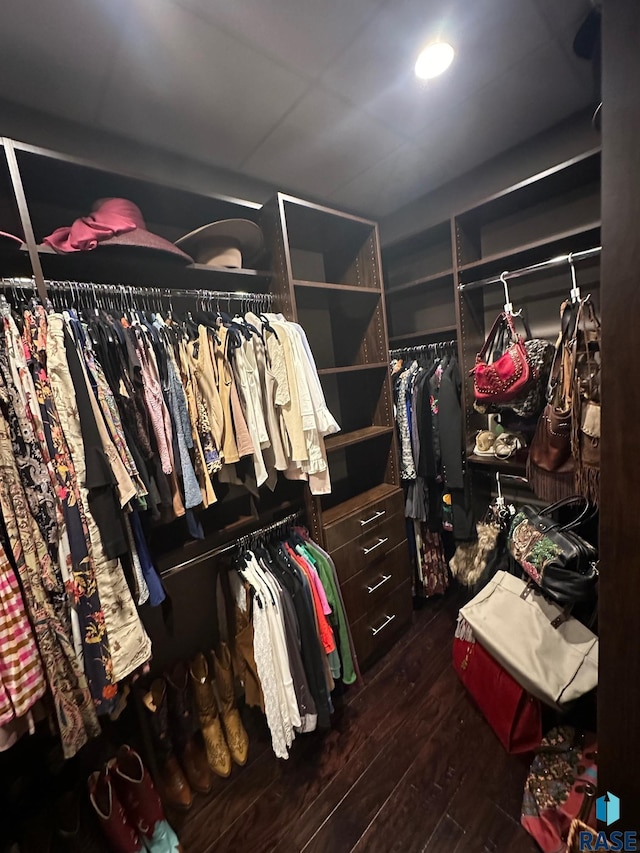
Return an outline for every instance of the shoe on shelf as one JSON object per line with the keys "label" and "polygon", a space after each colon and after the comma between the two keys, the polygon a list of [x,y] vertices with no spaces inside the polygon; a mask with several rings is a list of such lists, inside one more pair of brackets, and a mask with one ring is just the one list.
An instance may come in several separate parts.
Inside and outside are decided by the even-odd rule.
{"label": "shoe on shelf", "polygon": [[205,654],[199,653],[192,662],[190,668],[190,677],[205,743],[208,761],[211,768],[216,774],[224,778],[230,775],[232,767],[232,760],[228,745],[225,738],[219,711],[209,673],[209,668]]}
{"label": "shoe on shelf", "polygon": [[158,678],[152,682],[150,690],[144,694],[142,703],[145,708],[158,769],[158,781],[160,795],[166,807],[172,807],[182,810],[187,810],[191,807],[193,800],[192,790],[175,754],[169,726],[169,717],[167,697],[167,686],[164,679]]}
{"label": "shoe on shelf", "polygon": [[149,853],[178,853],[180,846],[177,836],[166,820],[159,796],[147,771],[138,753],[125,744],[119,749],[115,759],[110,762],[113,784],[129,822],[136,828]]}
{"label": "shoe on shelf", "polygon": [[503,432],[496,438],[494,446],[494,453],[497,458],[505,460],[511,457],[520,449],[526,446],[526,442],[522,436],[515,433]]}
{"label": "shoe on shelf", "polygon": [[216,685],[220,702],[219,708],[226,740],[233,760],[236,764],[242,766],[246,763],[248,755],[249,741],[247,733],[242,722],[235,698],[234,677],[229,649],[226,643],[221,643],[217,653],[212,651],[214,666]]}
{"label": "shoe on shelf", "polygon": [[477,456],[486,457],[490,457],[494,456],[494,448],[497,438],[495,434],[489,430],[482,430],[477,433],[473,454]]}
{"label": "shoe on shelf", "polygon": [[166,674],[167,696],[171,737],[175,751],[192,790],[206,794],[211,791],[213,780],[199,726],[193,706],[193,698],[190,688],[188,666],[180,660]]}
{"label": "shoe on shelf", "polygon": [[89,777],[88,784],[90,802],[96,815],[101,829],[113,853],[140,853],[146,849],[137,829],[129,819],[113,787],[110,767],[101,772],[95,772]]}

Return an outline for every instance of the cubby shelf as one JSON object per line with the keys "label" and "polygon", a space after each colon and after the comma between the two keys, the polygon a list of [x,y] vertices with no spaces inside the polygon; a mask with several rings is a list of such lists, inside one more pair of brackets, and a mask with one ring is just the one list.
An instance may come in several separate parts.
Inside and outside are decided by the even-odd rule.
{"label": "cubby shelf", "polygon": [[371,426],[349,432],[336,434],[325,438],[325,445],[328,453],[347,447],[377,438],[381,436],[393,434],[394,430],[394,426]]}
{"label": "cubby shelf", "polygon": [[554,233],[545,238],[521,245],[502,252],[492,254],[476,261],[463,264],[458,269],[459,273],[481,270],[485,267],[503,261],[516,261],[520,267],[522,256],[540,250],[546,249],[545,257],[561,244],[578,238],[596,234],[600,228],[600,221],[593,221],[579,227]]}
{"label": "cubby shelf", "polygon": [[359,293],[374,294],[379,297],[382,291],[378,288],[365,287],[354,285],[329,283],[316,281],[293,280],[294,287],[303,288],[310,288],[318,290],[350,292]]}
{"label": "cubby shelf", "polygon": [[377,370],[388,367],[388,362],[384,361],[385,362],[380,362],[364,364],[359,364],[340,367],[336,367],[322,368],[317,371],[319,376],[326,375],[343,374],[366,370]]}
{"label": "cubby shelf", "polygon": [[398,293],[402,293],[419,287],[422,285],[426,285],[441,281],[445,282],[448,279],[452,279],[454,269],[450,268],[443,271],[417,278],[412,280],[386,289],[386,296],[390,297]]}
{"label": "cubby shelf", "polygon": [[434,338],[434,337],[450,335],[455,338],[457,332],[457,328],[455,324],[442,325],[444,326],[434,327],[429,329],[419,330],[398,335],[390,336],[389,340],[391,344],[412,341],[419,338]]}
{"label": "cubby shelf", "polygon": [[525,477],[526,473],[526,462],[520,457],[509,459],[502,459],[493,456],[485,457],[472,454],[467,457],[467,461],[470,465],[492,470],[501,473],[508,473],[517,476]]}

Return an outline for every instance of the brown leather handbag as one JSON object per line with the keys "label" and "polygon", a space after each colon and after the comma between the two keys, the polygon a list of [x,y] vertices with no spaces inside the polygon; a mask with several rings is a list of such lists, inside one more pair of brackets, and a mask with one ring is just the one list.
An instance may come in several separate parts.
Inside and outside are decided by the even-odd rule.
{"label": "brown leather handbag", "polygon": [[572,446],[572,382],[575,362],[576,344],[576,331],[580,313],[580,305],[565,302],[561,309],[562,329],[557,342],[547,390],[547,404],[539,420],[534,438],[530,448],[530,462],[542,470],[549,472],[567,473],[573,471]]}

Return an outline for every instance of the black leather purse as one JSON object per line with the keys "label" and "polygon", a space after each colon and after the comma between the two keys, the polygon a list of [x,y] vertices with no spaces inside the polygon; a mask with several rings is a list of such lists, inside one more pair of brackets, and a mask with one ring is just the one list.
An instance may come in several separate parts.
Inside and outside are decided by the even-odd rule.
{"label": "black leather purse", "polygon": [[[576,528],[594,516],[595,510],[583,496],[574,496],[555,503],[539,512],[529,505],[524,505],[514,517],[509,531],[508,544],[511,555],[523,570],[548,596],[562,607],[570,608],[577,604],[594,603],[597,593],[598,569],[598,556],[595,548],[575,532]],[[553,519],[552,513],[561,508],[578,504],[581,508],[576,518],[568,524],[561,525]]]}

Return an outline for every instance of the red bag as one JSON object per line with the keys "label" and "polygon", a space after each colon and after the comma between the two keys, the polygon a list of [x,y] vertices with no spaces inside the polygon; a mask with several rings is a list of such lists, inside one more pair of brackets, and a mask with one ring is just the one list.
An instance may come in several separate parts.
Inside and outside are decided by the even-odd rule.
{"label": "red bag", "polygon": [[[477,401],[499,405],[505,404],[522,396],[532,378],[531,369],[523,339],[516,331],[511,315],[503,312],[496,319],[480,352],[476,357],[476,364],[471,372],[474,376],[474,393]],[[509,332],[510,344],[504,353],[491,363],[485,361],[486,356],[494,346],[498,331]]]}
{"label": "red bag", "polygon": [[589,733],[580,735],[572,726],[561,726],[551,730],[545,737],[538,749],[525,785],[521,821],[522,825],[536,841],[544,853],[567,853],[575,848],[568,846],[572,826],[577,820],[588,827],[597,828],[595,802],[597,794],[597,750],[596,735]]}
{"label": "red bag", "polygon": [[[488,653],[478,642],[456,637],[453,644],[453,663],[459,677],[506,750],[511,754],[535,751],[539,748],[542,738],[541,706],[539,701],[527,693]],[[471,629],[461,620],[466,625],[465,633],[469,637]]]}

